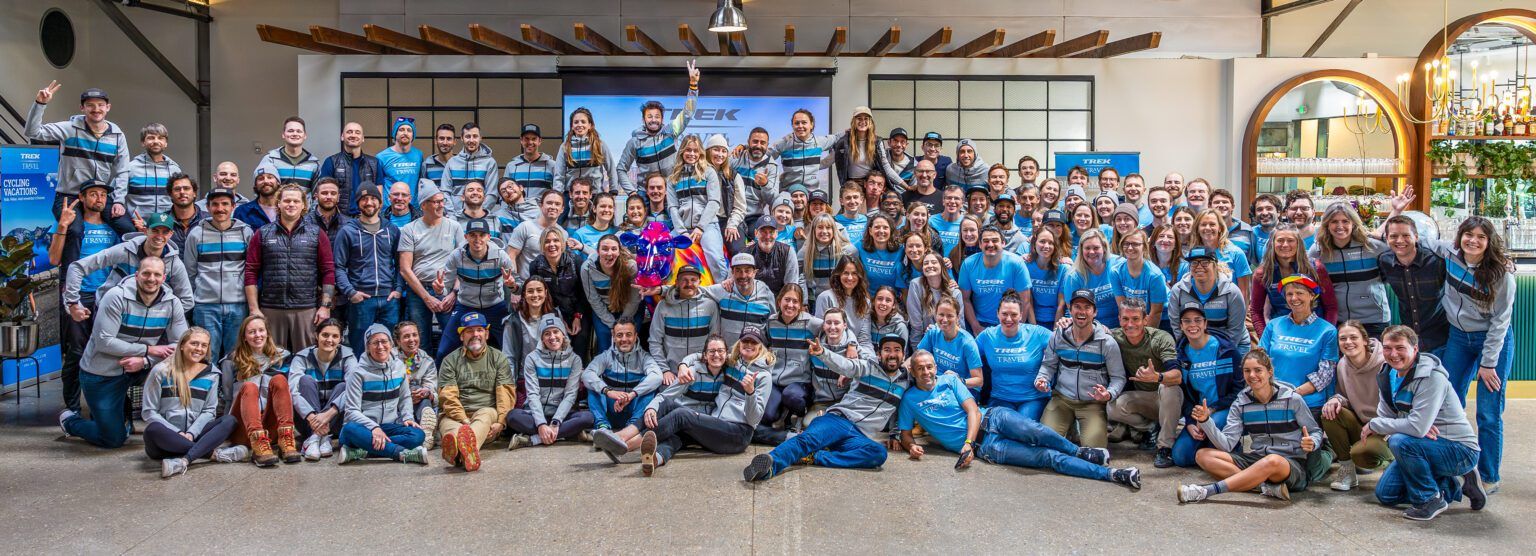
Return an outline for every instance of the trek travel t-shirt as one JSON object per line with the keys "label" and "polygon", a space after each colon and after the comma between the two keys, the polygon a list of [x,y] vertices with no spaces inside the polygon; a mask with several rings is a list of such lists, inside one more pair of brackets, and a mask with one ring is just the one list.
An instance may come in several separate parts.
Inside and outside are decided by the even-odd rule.
{"label": "trek travel t-shirt", "polygon": [[[80,246],[80,259],[84,258],[97,253],[117,243],[119,238],[118,234],[108,225],[84,222]],[[82,294],[94,295],[103,284],[112,270],[111,268],[103,268],[85,276],[81,284],[80,290]]]}
{"label": "trek travel t-shirt", "polygon": [[1058,265],[1054,271],[1046,271],[1036,262],[1027,262],[1026,267],[1031,279],[1032,304],[1036,323],[1045,326],[1051,326],[1057,318],[1056,310],[1059,299],[1059,284],[1067,267]]}
{"label": "trek travel t-shirt", "polygon": [[965,401],[975,399],[958,376],[942,374],[938,378],[932,391],[925,391],[913,385],[905,391],[898,416],[898,430],[911,431],[915,423],[922,425],[925,430],[947,450],[958,452],[962,449],[968,429],[967,415],[963,405]]}
{"label": "trek travel t-shirt", "polygon": [[1078,289],[1088,289],[1094,292],[1097,311],[1096,320],[1100,323],[1112,328],[1118,326],[1118,306],[1114,299],[1114,295],[1109,278],[1115,263],[1111,260],[1103,273],[1095,275],[1090,272],[1086,279],[1073,268],[1065,269],[1060,286],[1060,295],[1064,300],[1063,307],[1070,307],[1070,295]]}
{"label": "trek travel t-shirt", "polygon": [[[1191,344],[1185,344],[1183,358],[1187,360],[1187,368],[1183,370],[1183,380],[1201,395],[1203,399],[1212,403],[1221,397],[1218,389],[1219,377],[1235,372],[1232,359],[1220,357],[1220,341],[1213,337],[1207,336],[1205,344],[1202,348],[1196,348]],[[1211,408],[1218,411],[1229,408]]]}
{"label": "trek travel t-shirt", "polygon": [[1123,260],[1110,271],[1110,282],[1112,291],[1115,296],[1122,296],[1128,299],[1137,299],[1149,306],[1154,303],[1167,305],[1168,295],[1166,277],[1157,266],[1143,259],[1140,277],[1133,277],[1128,267],[1129,263]]}
{"label": "trek travel t-shirt", "polygon": [[856,249],[863,263],[871,293],[875,291],[881,286],[890,286],[899,291],[904,290],[908,284],[901,278],[901,259],[904,254],[904,247],[900,247],[894,251],[886,251],[878,249],[871,251],[864,250],[861,243],[856,245]]}
{"label": "trek travel t-shirt", "polygon": [[1031,289],[1031,278],[1025,264],[1021,258],[1011,253],[1003,252],[996,266],[988,268],[985,263],[985,254],[979,253],[966,258],[960,267],[959,284],[963,294],[969,294],[978,322],[985,326],[997,324],[997,309],[1006,291],[1011,289],[1021,293]]}
{"label": "trek travel t-shirt", "polygon": [[1043,361],[1043,354],[1051,336],[1051,329],[1021,322],[1017,336],[1007,337],[1000,326],[989,327],[981,332],[976,338],[978,349],[990,370],[991,399],[1015,403],[1050,397],[1050,392],[1041,392],[1034,388],[1034,382]]}
{"label": "trek travel t-shirt", "polygon": [[[1339,356],[1336,327],[1328,322],[1310,314],[1304,324],[1298,325],[1290,318],[1273,319],[1267,325],[1258,345],[1268,351],[1273,361],[1275,378],[1296,387],[1308,382],[1307,375],[1317,371],[1322,361],[1338,362]],[[1304,396],[1308,407],[1320,407],[1334,393],[1334,385],[1330,385],[1317,392]]]}
{"label": "trek travel t-shirt", "polygon": [[970,369],[980,369],[982,365],[981,357],[973,336],[964,329],[958,330],[954,339],[946,340],[940,327],[932,326],[925,333],[917,347],[933,353],[939,373],[953,372],[963,378],[970,378]]}

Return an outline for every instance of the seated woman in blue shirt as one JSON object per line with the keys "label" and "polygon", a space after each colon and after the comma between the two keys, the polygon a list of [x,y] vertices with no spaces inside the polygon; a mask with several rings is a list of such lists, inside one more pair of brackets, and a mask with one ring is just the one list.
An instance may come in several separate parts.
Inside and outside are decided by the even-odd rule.
{"label": "seated woman in blue shirt", "polygon": [[1339,357],[1336,327],[1316,315],[1314,311],[1321,291],[1318,283],[1305,275],[1297,274],[1281,279],[1281,287],[1290,310],[1290,314],[1269,320],[1257,345],[1267,351],[1273,360],[1277,380],[1292,385],[1296,393],[1303,397],[1315,420],[1319,420],[1322,406],[1334,392],[1335,370]]}
{"label": "seated woman in blue shirt", "polygon": [[937,302],[935,313],[936,326],[928,328],[916,348],[932,352],[939,366],[939,373],[953,373],[963,377],[966,386],[974,391],[980,391],[984,381],[980,354],[973,336],[961,327],[961,312],[958,301],[951,297],[940,297]]}
{"label": "seated woman in blue shirt", "polygon": [[1067,295],[1079,289],[1092,290],[1095,296],[1096,321],[1111,328],[1118,324],[1118,308],[1110,281],[1110,271],[1112,264],[1108,243],[1103,233],[1096,229],[1085,232],[1077,250],[1077,256],[1073,267],[1066,270],[1061,281],[1058,297],[1058,315],[1066,315]]}
{"label": "seated woman in blue shirt", "polygon": [[1175,440],[1172,452],[1173,463],[1181,467],[1195,467],[1197,451],[1211,445],[1207,435],[1190,416],[1195,406],[1203,404],[1215,409],[1211,416],[1218,423],[1225,423],[1226,411],[1243,385],[1238,372],[1241,356],[1231,341],[1219,334],[1210,334],[1203,309],[1197,305],[1190,305],[1180,311],[1179,323],[1183,336],[1176,346],[1180,367],[1176,375],[1167,379],[1170,384],[1181,384],[1183,388],[1183,413],[1186,427]]}

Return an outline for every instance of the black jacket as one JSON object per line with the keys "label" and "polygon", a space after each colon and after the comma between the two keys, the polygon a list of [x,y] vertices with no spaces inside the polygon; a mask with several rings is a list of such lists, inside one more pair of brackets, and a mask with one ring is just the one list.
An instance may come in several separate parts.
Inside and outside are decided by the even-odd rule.
{"label": "black jacket", "polygon": [[[341,211],[346,215],[356,217],[359,213],[355,196],[360,183],[378,183],[381,173],[378,158],[364,153],[354,159],[343,150],[328,157],[322,162],[316,179],[330,177],[337,181],[341,200]],[[387,193],[387,184],[384,189]]]}
{"label": "black jacket", "polygon": [[[590,311],[587,306],[585,293],[581,279],[579,257],[568,249],[562,255],[558,263],[552,267],[543,254],[536,256],[530,268],[529,278],[541,278],[549,287],[549,294],[553,303],[560,313],[567,318],[567,325],[578,315],[588,315]],[[587,318],[583,318],[588,324],[592,321]]]}

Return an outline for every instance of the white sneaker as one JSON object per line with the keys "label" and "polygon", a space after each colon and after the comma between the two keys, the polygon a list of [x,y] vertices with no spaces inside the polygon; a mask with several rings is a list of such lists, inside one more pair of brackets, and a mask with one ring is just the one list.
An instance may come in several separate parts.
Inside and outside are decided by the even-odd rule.
{"label": "white sneaker", "polygon": [[332,440],[329,435],[324,435],[320,437],[319,446],[319,452],[321,457],[328,458],[332,456],[334,452],[334,448]]}
{"label": "white sneaker", "polygon": [[167,458],[162,461],[162,477],[167,479],[179,474],[185,473],[187,469],[188,463],[185,458]]}
{"label": "white sneaker", "polygon": [[531,444],[531,440],[528,435],[520,434],[513,434],[508,446],[508,451],[509,451],[528,446]]}
{"label": "white sneaker", "polygon": [[304,459],[311,461],[317,461],[321,459],[320,445],[321,441],[319,435],[311,435],[303,441],[301,449]]}
{"label": "white sneaker", "polygon": [[1265,482],[1260,484],[1260,490],[1262,495],[1275,498],[1280,500],[1287,501],[1291,500],[1289,489],[1287,483],[1279,483],[1273,484]]}
{"label": "white sneaker", "polygon": [[1355,465],[1351,461],[1346,461],[1341,464],[1337,473],[1337,480],[1333,481],[1330,486],[1333,490],[1340,491],[1349,491],[1354,489],[1358,484],[1358,479]]}
{"label": "white sneaker", "polygon": [[65,424],[70,419],[78,415],[76,411],[66,409],[61,411],[58,417],[59,424],[65,436],[69,436],[69,432]]}
{"label": "white sneaker", "polygon": [[214,461],[221,463],[236,463],[248,461],[250,457],[250,450],[245,446],[236,444],[220,448],[215,450]]}
{"label": "white sneaker", "polygon": [[1197,502],[1206,499],[1209,495],[1203,486],[1195,484],[1180,484],[1177,489],[1177,494],[1178,500],[1181,504]]}

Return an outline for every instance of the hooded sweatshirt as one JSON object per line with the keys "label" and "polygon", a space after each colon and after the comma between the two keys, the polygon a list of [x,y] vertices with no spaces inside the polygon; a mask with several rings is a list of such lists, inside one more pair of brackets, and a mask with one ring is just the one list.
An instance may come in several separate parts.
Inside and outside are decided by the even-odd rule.
{"label": "hooded sweatshirt", "polygon": [[[724,421],[746,425],[748,428],[755,427],[760,423],[771,394],[773,382],[771,373],[767,370],[764,359],[760,357],[758,361],[750,363],[740,362],[726,367],[721,377],[722,385],[714,402],[715,409],[712,415]],[[754,389],[751,394],[744,393],[743,384],[748,381],[753,381]]]}
{"label": "hooded sweatshirt", "polygon": [[[313,413],[329,409],[329,401],[335,388],[344,387],[351,369],[350,360],[355,358],[353,350],[348,346],[338,346],[338,350],[329,363],[321,363],[318,359],[315,346],[304,348],[295,353],[288,363],[289,385],[292,402],[296,415],[306,417]],[[299,394],[300,378],[305,376],[316,381],[321,407],[313,407]],[[384,329],[383,325],[373,324],[365,333],[365,339],[378,331],[374,328]]]}
{"label": "hooded sweatshirt", "polygon": [[[362,426],[371,431],[385,424],[401,424],[414,418],[413,404],[405,367],[401,361],[391,355],[383,362],[376,361],[365,352],[362,356],[348,358],[345,383],[345,422]],[[379,324],[373,324],[364,336],[371,337],[377,334],[389,335],[387,328]]]}
{"label": "hooded sweatshirt", "polygon": [[580,272],[584,293],[595,316],[610,328],[616,323],[619,316],[634,318],[640,307],[640,297],[637,287],[631,287],[630,294],[617,316],[610,310],[609,299],[611,288],[611,277],[601,270],[599,264],[599,256],[593,255],[582,264]]}
{"label": "hooded sweatshirt", "polygon": [[770,147],[770,155],[779,157],[783,172],[780,178],[780,191],[787,191],[789,187],[797,184],[805,186],[809,190],[829,190],[822,187],[818,172],[832,163],[833,157],[832,145],[838,140],[838,135],[811,136],[804,140],[799,139],[793,133],[785,136]]}
{"label": "hooded sweatshirt", "polygon": [[107,290],[100,298],[95,313],[95,322],[80,361],[80,370],[102,377],[122,376],[124,370],[117,360],[124,357],[145,357],[150,366],[158,363],[159,359],[148,356],[148,346],[173,344],[189,327],[185,319],[186,306],[162,287],[148,304],[141,300],[137,288],[137,280],[129,280]]}
{"label": "hooded sweatshirt", "polygon": [[277,147],[266,153],[257,164],[255,174],[268,173],[277,176],[280,184],[294,183],[309,191],[315,178],[319,171],[321,160],[315,157],[306,149],[301,149],[301,153],[296,161],[291,161],[284,152],[284,147]]}
{"label": "hooded sweatshirt", "polygon": [[237,379],[238,374],[234,360],[234,351],[226,356],[219,366],[223,388],[223,397],[229,400],[232,406],[239,385],[249,382],[257,384],[259,391],[259,400],[261,408],[265,409],[268,398],[268,388],[272,376],[281,375],[288,376],[291,353],[279,347],[275,356],[271,360],[259,352],[254,354],[254,358],[260,371],[244,380]]}
{"label": "hooded sweatshirt", "polygon": [[384,218],[380,218],[377,231],[371,231],[358,219],[350,219],[344,223],[334,238],[332,250],[334,262],[336,287],[343,299],[350,299],[353,294],[361,292],[373,297],[386,297],[392,292],[404,293],[406,285],[402,275],[398,270],[398,246],[402,231]]}
{"label": "hooded sweatshirt", "polygon": [[[1313,244],[1308,252],[1309,256],[1323,264],[1333,285],[1338,305],[1338,322],[1357,320],[1367,324],[1381,324],[1389,321],[1391,316],[1386,284],[1382,280],[1381,271],[1377,263],[1379,255],[1389,249],[1384,243],[1369,237],[1365,245],[1354,242],[1342,248],[1333,249],[1325,255],[1320,244]],[[1330,237],[1319,241],[1333,241]]]}
{"label": "hooded sweatshirt", "polygon": [[531,414],[536,425],[558,423],[566,419],[577,401],[584,367],[581,358],[572,351],[568,340],[562,350],[556,351],[547,350],[540,341],[538,348],[527,354],[523,361],[523,382],[526,393],[526,408]]}
{"label": "hooded sweatshirt", "polygon": [[106,131],[99,137],[92,132],[83,114],[72,115],[68,120],[46,124],[42,122],[46,105],[34,103],[29,111],[24,131],[27,137],[38,141],[57,142],[61,145],[58,173],[57,193],[79,196],[81,183],[93,179],[112,185],[112,202],[124,202],[128,185],[129,147],[127,137],[119,127],[110,121],[106,122]]}
{"label": "hooded sweatshirt", "polygon": [[872,315],[867,325],[868,329],[866,336],[876,341],[888,335],[895,335],[904,338],[910,338],[910,330],[906,320],[899,310],[894,310],[887,318],[887,323],[880,325],[875,323],[875,317]]}
{"label": "hooded sweatshirt", "polygon": [[[160,162],[153,161],[147,153],[140,153],[128,163],[128,178],[125,204],[130,214],[136,212],[147,219],[148,215],[170,211],[172,206],[169,191],[169,177],[182,171],[178,164],[168,156],[163,156]],[[113,199],[118,202],[124,199]]]}
{"label": "hooded sweatshirt", "polygon": [[544,192],[554,187],[556,171],[555,159],[541,152],[537,159],[530,161],[523,155],[515,156],[507,165],[503,174],[523,187],[524,191],[523,201],[518,204],[521,220],[530,220],[538,217],[538,201]]}
{"label": "hooded sweatshirt", "polygon": [[835,414],[847,419],[869,438],[875,440],[882,440],[882,431],[886,430],[901,403],[901,398],[910,384],[910,377],[904,370],[897,370],[894,375],[887,373],[881,364],[862,358],[849,359],[834,350],[828,349],[819,356],[833,372],[851,379],[851,387],[841,400],[828,410],[828,414]]}
{"label": "hooded sweatshirt", "polygon": [[1112,398],[1119,395],[1126,385],[1126,375],[1118,345],[1107,327],[1094,322],[1092,337],[1080,344],[1076,342],[1073,331],[1076,326],[1068,326],[1055,331],[1047,346],[1044,359],[1036,378],[1044,379],[1053,384],[1056,393],[1071,401],[1095,401],[1090,394],[1094,385],[1103,385],[1109,392]]}
{"label": "hooded sweatshirt", "polygon": [[[948,165],[945,171],[946,180],[948,185],[957,185],[963,188],[978,186],[985,187],[987,183],[987,175],[989,166],[982,158],[978,152],[972,165],[968,167],[963,166],[957,161]],[[968,141],[962,141],[961,144],[968,144]]]}
{"label": "hooded sweatshirt", "polygon": [[[814,404],[831,404],[839,401],[848,393],[849,386],[837,384],[842,375],[831,369],[826,358],[808,355],[814,395]],[[820,338],[824,349],[834,351],[846,357],[846,351],[849,346],[855,346],[858,359],[878,363],[878,359],[873,351],[867,344],[861,343],[853,333],[845,331],[840,342],[834,342],[824,337]]]}
{"label": "hooded sweatshirt", "polygon": [[[665,175],[669,174],[675,162],[677,138],[682,136],[693,116],[697,102],[698,92],[697,87],[689,87],[684,106],[670,122],[664,124],[654,135],[643,125],[633,131],[622,152],[616,167],[618,184],[626,194],[634,194],[636,190],[635,178],[643,180],[645,175],[651,172],[659,172]],[[631,169],[635,177],[631,179]]]}
{"label": "hooded sweatshirt", "polygon": [[701,167],[702,178],[694,172],[694,165],[684,164],[676,182],[670,183],[666,191],[666,200],[668,208],[668,215],[675,231],[686,232],[695,228],[703,228],[706,223],[715,223],[722,201],[722,188],[718,174],[710,167]]}
{"label": "hooded sweatshirt", "polygon": [[720,332],[720,312],[716,301],[701,291],[690,299],[679,299],[676,287],[665,288],[657,304],[651,319],[649,339],[649,351],[657,357],[658,363],[664,365],[666,370],[675,370],[687,355],[702,353],[708,336]]}
{"label": "hooded sweatshirt", "polygon": [[[148,236],[131,234],[121,243],[69,264],[61,299],[66,305],[79,302],[81,285],[85,276],[102,269],[111,269],[96,297],[100,300],[105,291],[121,284],[133,282],[140,261],[144,256],[144,245]],[[171,294],[180,299],[183,309],[194,306],[193,290],[183,261],[177,248],[168,242],[162,253],[166,274],[162,289],[169,289]]]}
{"label": "hooded sweatshirt", "polygon": [[[1273,382],[1275,390],[1273,397],[1266,403],[1255,400],[1249,387],[1239,392],[1228,413],[1226,421],[1220,428],[1213,420],[1208,419],[1198,425],[1215,447],[1228,452],[1243,452],[1262,456],[1273,454],[1292,459],[1300,459],[1308,457],[1301,447],[1303,427],[1312,438],[1317,449],[1323,449],[1324,443],[1323,434],[1302,397],[1287,383]],[[1248,436],[1250,440],[1245,450],[1241,441],[1243,436]]]}
{"label": "hooded sweatshirt", "polygon": [[915,168],[918,158],[909,153],[903,153],[903,160],[896,160],[887,143],[883,143],[877,150],[879,157],[878,161],[887,181],[887,190],[901,194],[906,192],[915,177]]}
{"label": "hooded sweatshirt", "polygon": [[767,341],[767,347],[775,354],[775,361],[771,370],[775,383],[781,386],[811,381],[810,357],[807,351],[809,340],[820,337],[823,325],[822,319],[815,317],[802,310],[790,323],[786,324],[778,314],[773,315],[768,321],[764,331]]}
{"label": "hooded sweatshirt", "polygon": [[703,293],[718,302],[720,319],[719,330],[729,345],[733,345],[740,337],[742,330],[749,325],[761,327],[766,324],[774,306],[774,294],[763,281],[754,280],[754,288],[750,295],[742,295],[734,290],[736,281],[730,280],[724,283],[708,286],[702,289]]}
{"label": "hooded sweatshirt", "polygon": [[1372,431],[1382,435],[1403,434],[1422,439],[1432,426],[1438,429],[1438,437],[1462,444],[1474,450],[1480,450],[1477,434],[1468,421],[1465,412],[1449,381],[1448,373],[1437,356],[1421,352],[1409,376],[1398,378],[1398,372],[1389,365],[1383,365],[1377,376],[1377,386],[1379,393],[1377,416],[1368,422]]}
{"label": "hooded sweatshirt", "polygon": [[[750,153],[745,152],[733,158],[729,162],[741,180],[745,214],[750,217],[771,213],[772,200],[778,195],[781,170],[778,164],[767,154],[760,160],[752,160]],[[766,175],[766,184],[758,186],[755,177],[760,173]]]}
{"label": "hooded sweatshirt", "polygon": [[[614,158],[610,155],[607,143],[602,143],[600,150],[594,154],[591,137],[582,137],[570,136],[558,150],[555,159],[554,187],[562,193],[569,192],[571,183],[576,179],[583,178],[591,180],[593,193],[614,192],[620,190]],[[599,154],[602,161],[599,166],[595,161]]]}
{"label": "hooded sweatshirt", "polygon": [[637,345],[627,353],[620,351],[616,345],[597,356],[582,372],[582,382],[590,392],[601,392],[608,389],[635,393],[642,396],[654,392],[662,383],[662,370],[651,355]]}
{"label": "hooded sweatshirt", "polygon": [[207,366],[189,381],[190,397],[183,400],[177,393],[175,380],[171,372],[169,361],[162,361],[150,370],[145,380],[141,417],[147,423],[159,423],[176,432],[185,432],[197,437],[215,419],[219,396],[219,371],[212,366]]}
{"label": "hooded sweatshirt", "polygon": [[1358,367],[1351,364],[1347,356],[1341,356],[1336,368],[1336,392],[1332,399],[1339,399],[1342,406],[1355,412],[1361,422],[1368,422],[1377,416],[1377,404],[1380,399],[1380,392],[1377,382],[1377,376],[1384,364],[1384,359],[1380,340],[1370,338],[1366,363]]}
{"label": "hooded sweatshirt", "polygon": [[[1215,284],[1211,291],[1205,292],[1199,291],[1192,279],[1181,280],[1170,289],[1165,312],[1169,321],[1177,322],[1182,308],[1186,303],[1195,302],[1203,307],[1209,330],[1223,335],[1237,345],[1239,352],[1246,353],[1251,342],[1246,330],[1244,298],[1236,285],[1225,277],[1217,276]],[[1183,334],[1179,327],[1173,326],[1173,333],[1176,339],[1182,339]]]}
{"label": "hooded sweatshirt", "polygon": [[448,273],[445,287],[450,291],[457,291],[457,304],[476,309],[483,309],[505,304],[505,289],[503,285],[503,272],[509,273],[514,271],[512,260],[492,242],[487,248],[486,257],[478,259],[470,253],[470,246],[466,243],[452,254],[447,262]]}
{"label": "hooded sweatshirt", "polygon": [[689,367],[694,374],[694,381],[685,384],[680,380],[662,388],[660,393],[652,399],[646,410],[659,409],[664,401],[672,401],[684,407],[703,414],[713,414],[716,409],[716,402],[725,380],[727,367],[723,367],[719,373],[711,372],[701,353],[695,353],[686,357],[681,364]]}
{"label": "hooded sweatshirt", "polygon": [[211,218],[204,220],[188,232],[182,255],[183,265],[187,271],[194,302],[198,304],[214,304],[245,303],[243,280],[247,247],[254,231],[242,221],[231,219],[229,228],[222,230],[217,229]]}
{"label": "hooded sweatshirt", "polygon": [[440,177],[440,189],[447,194],[448,209],[450,213],[456,213],[462,210],[461,197],[465,185],[472,181],[479,181],[484,185],[486,196],[485,206],[492,206],[499,197],[497,189],[499,177],[498,166],[488,145],[483,144],[473,152],[463,149],[448,160]]}
{"label": "hooded sweatshirt", "polygon": [[[1442,299],[1442,306],[1451,325],[1462,332],[1486,332],[1478,367],[1497,368],[1500,354],[1511,326],[1516,290],[1514,272],[1505,272],[1501,284],[1478,284],[1475,277],[1476,266],[1467,263],[1459,250],[1452,250],[1447,243],[1442,242],[1437,245],[1437,250],[1445,260],[1446,270]],[[1494,291],[1493,298],[1486,308],[1472,296],[1472,292],[1487,291],[1491,286]]]}

